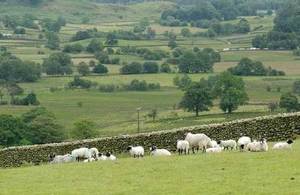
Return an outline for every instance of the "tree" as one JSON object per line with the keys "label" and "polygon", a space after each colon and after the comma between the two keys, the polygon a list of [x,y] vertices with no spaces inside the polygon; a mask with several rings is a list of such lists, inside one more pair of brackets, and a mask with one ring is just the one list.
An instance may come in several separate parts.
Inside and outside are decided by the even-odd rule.
{"label": "tree", "polygon": [[108,45],[117,45],[118,44],[118,40],[116,34],[114,33],[108,33],[108,35],[107,35],[105,43]]}
{"label": "tree", "polygon": [[190,37],[192,35],[189,29],[190,28],[182,28],[181,31],[181,35],[184,37]]}
{"label": "tree", "polygon": [[298,94],[299,96],[300,92],[300,80],[295,81],[293,84],[293,88],[292,86],[293,90],[293,93]]}
{"label": "tree", "polygon": [[110,59],[108,54],[105,52],[97,52],[95,55],[96,59],[101,63],[105,64],[109,64],[110,63]]}
{"label": "tree", "polygon": [[10,146],[19,145],[21,141],[23,138],[24,133],[26,130],[26,126],[22,121],[20,118],[16,118],[10,115],[0,115],[0,146],[4,146],[6,147]]}
{"label": "tree", "polygon": [[26,34],[26,29],[24,28],[19,27],[15,29],[14,32],[16,34]]}
{"label": "tree", "polygon": [[159,71],[159,65],[155,62],[144,62],[143,67],[143,72],[146,73],[158,73]]}
{"label": "tree", "polygon": [[280,107],[285,109],[289,112],[291,112],[298,111],[299,109],[299,104],[297,96],[296,96],[291,93],[286,93],[281,96],[279,105]]}
{"label": "tree", "polygon": [[30,93],[23,99],[24,105],[39,105],[40,103],[37,98],[37,95],[33,92]]}
{"label": "tree", "polygon": [[84,62],[80,62],[78,65],[77,69],[79,74],[83,75],[81,76],[86,76],[90,74],[90,69],[88,64]]}
{"label": "tree", "polygon": [[277,102],[270,102],[268,105],[268,110],[269,108],[270,112],[274,112],[278,107],[279,106]]}
{"label": "tree", "polygon": [[243,18],[244,19],[241,19],[237,25],[237,32],[240,33],[246,33],[250,32],[251,28],[250,30],[250,25],[248,21],[247,20]]}
{"label": "tree", "polygon": [[176,40],[172,40],[174,39],[170,40],[169,39],[168,46],[169,47],[172,49],[176,48],[177,46]]}
{"label": "tree", "polygon": [[174,77],[173,81],[174,85],[178,87],[179,89],[183,89],[183,90],[187,88],[191,85],[192,81],[190,77],[186,74],[182,75],[184,76],[179,76],[179,75],[175,77]]}
{"label": "tree", "polygon": [[248,100],[248,96],[245,90],[245,84],[242,78],[237,77],[233,75],[229,72],[222,72],[216,79],[212,79],[216,83],[212,84],[214,87],[214,94],[219,97],[220,97],[220,108],[226,113],[231,113],[235,110],[241,105],[245,104]]}
{"label": "tree", "polygon": [[157,109],[153,109],[146,115],[151,118],[152,118],[153,122],[154,122],[158,114],[158,113]]}
{"label": "tree", "polygon": [[11,100],[13,100],[15,96],[20,95],[24,93],[24,89],[20,87],[17,83],[11,82],[13,83],[8,83],[6,86],[8,93],[11,97]]}
{"label": "tree", "polygon": [[170,65],[166,63],[163,63],[160,68],[160,71],[163,73],[170,73],[172,71]]}
{"label": "tree", "polygon": [[102,42],[97,39],[92,39],[88,45],[86,49],[88,51],[86,52],[93,53],[94,53],[102,51],[104,47],[103,46]]}
{"label": "tree", "polygon": [[154,39],[156,35],[156,31],[150,27],[147,28],[146,37],[149,39]]}
{"label": "tree", "polygon": [[60,40],[58,35],[54,32],[48,32],[47,31],[46,36],[47,41],[45,47],[46,47],[53,50],[59,49],[60,45]]}
{"label": "tree", "polygon": [[143,69],[142,65],[138,62],[132,62],[128,64],[123,66],[120,70],[121,74],[141,74]]}
{"label": "tree", "polygon": [[207,80],[201,79],[200,82],[194,82],[186,89],[183,97],[180,103],[180,107],[185,109],[190,112],[195,112],[197,117],[198,115],[199,117],[199,112],[205,111],[209,111],[209,109],[213,104],[212,99],[213,101],[213,97],[211,93],[211,90],[208,84]]}
{"label": "tree", "polygon": [[107,67],[102,64],[98,64],[94,67],[93,72],[99,74],[104,74],[108,73],[108,71]]}
{"label": "tree", "polygon": [[70,45],[65,45],[63,51],[63,52],[70,53],[79,53],[83,51],[84,49],[84,48],[81,44],[77,43],[76,44]]}
{"label": "tree", "polygon": [[49,75],[57,75],[72,74],[73,71],[72,70],[73,63],[70,56],[64,53],[60,52],[56,53],[54,53],[49,56],[48,58],[44,59],[43,66],[45,70],[45,72]]}
{"label": "tree", "polygon": [[31,110],[25,113],[21,116],[22,120],[26,123],[28,123],[32,121],[38,117],[39,116],[43,116],[53,118],[55,118],[54,114],[46,109],[45,107],[38,107],[36,108]]}
{"label": "tree", "polygon": [[95,127],[96,129],[96,124],[94,122],[88,120],[84,120],[74,123],[74,129],[72,131],[72,136],[77,139],[87,139],[95,137],[97,134]]}

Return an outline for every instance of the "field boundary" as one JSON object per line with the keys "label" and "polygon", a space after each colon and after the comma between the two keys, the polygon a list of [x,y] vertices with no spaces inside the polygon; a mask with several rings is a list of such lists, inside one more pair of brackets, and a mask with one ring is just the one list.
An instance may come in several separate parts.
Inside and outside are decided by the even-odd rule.
{"label": "field boundary", "polygon": [[239,136],[246,135],[256,139],[265,138],[269,141],[274,141],[285,140],[289,138],[295,138],[296,134],[300,134],[300,112],[297,113],[282,114],[267,116],[245,119],[222,123],[187,127],[183,127],[183,128],[131,135],[125,135],[77,141],[51,144],[26,146],[15,147],[11,147],[0,150],[0,167],[16,167],[31,163],[37,165],[48,161],[48,155],[54,152],[58,154],[63,154],[70,153],[73,149],[81,147],[95,147],[99,149],[99,151],[111,151],[115,153],[125,153],[128,145],[140,145],[144,146],[146,150],[152,145],[165,148],[175,152],[176,141],[184,138],[185,133],[189,132],[200,133],[205,133],[214,140],[229,139],[238,139]]}

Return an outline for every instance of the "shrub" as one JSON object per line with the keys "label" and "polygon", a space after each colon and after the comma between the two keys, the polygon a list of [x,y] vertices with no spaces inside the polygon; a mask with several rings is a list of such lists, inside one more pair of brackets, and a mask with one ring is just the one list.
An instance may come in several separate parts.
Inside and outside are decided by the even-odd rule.
{"label": "shrub", "polygon": [[159,83],[155,84],[157,83],[153,83],[147,84],[148,83],[144,80],[140,81],[140,80],[135,79],[131,81],[130,84],[125,86],[125,87],[127,90],[138,91],[142,91],[153,90],[160,89],[160,85]]}
{"label": "shrub", "polygon": [[160,68],[160,71],[163,73],[170,73],[172,71],[170,65],[167,63],[163,63]]}
{"label": "shrub", "polygon": [[81,44],[77,43],[78,44],[69,45],[65,45],[64,50],[63,48],[63,52],[70,53],[79,53],[83,51],[84,49],[84,48]]}
{"label": "shrub", "polygon": [[113,84],[101,84],[103,85],[99,85],[99,91],[104,92],[110,93],[113,92],[119,88],[119,87]]}
{"label": "shrub", "polygon": [[71,89],[77,88],[88,89],[92,87],[92,82],[88,80],[82,79],[78,76],[75,76],[73,80],[74,81],[72,81],[68,83],[68,87]]}
{"label": "shrub", "polygon": [[102,64],[99,64],[95,66],[93,70],[94,73],[100,74],[104,74],[108,73],[108,71],[107,67]]}
{"label": "shrub", "polygon": [[146,73],[158,73],[159,71],[159,65],[155,62],[144,62],[143,67],[143,72]]}
{"label": "shrub", "polygon": [[138,62],[130,62],[132,63],[123,66],[120,70],[121,74],[141,74],[142,72],[142,65]]}

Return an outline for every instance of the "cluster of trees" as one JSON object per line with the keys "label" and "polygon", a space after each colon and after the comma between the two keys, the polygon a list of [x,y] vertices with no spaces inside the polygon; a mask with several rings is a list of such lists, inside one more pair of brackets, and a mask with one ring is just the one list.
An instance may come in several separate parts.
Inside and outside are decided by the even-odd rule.
{"label": "cluster of trees", "polygon": [[161,60],[169,56],[169,53],[165,51],[161,50],[151,50],[147,48],[139,48],[131,46],[125,46],[127,47],[122,47],[115,52],[118,54],[135,55],[141,57],[142,57],[146,60]]}
{"label": "cluster of trees", "polygon": [[213,71],[213,67],[214,63],[218,62],[222,59],[221,58],[220,54],[212,49],[208,48],[202,49],[196,47],[192,50],[187,50],[180,48],[178,48],[174,49],[172,53],[173,57],[168,60],[170,63],[174,63],[177,64],[179,72],[184,73],[191,73],[208,72]]}
{"label": "cluster of trees", "polygon": [[[175,26],[185,26],[189,23],[194,24],[192,25],[203,23],[203,21],[220,20],[231,20],[235,19],[239,16],[252,16],[257,15],[257,10],[270,10],[277,9],[285,2],[278,0],[265,0],[261,1],[257,0],[250,1],[246,0],[200,0],[189,0],[187,1],[177,0],[178,6],[172,9],[162,12],[160,22],[162,25]],[[269,11],[270,14],[273,11]]]}
{"label": "cluster of trees", "polygon": [[48,1],[46,0],[1,0],[0,2],[4,2],[17,4],[21,4],[31,6],[35,6],[39,5],[45,1]]}
{"label": "cluster of trees", "polygon": [[270,67],[266,68],[261,61],[254,61],[248,58],[242,58],[239,62],[237,66],[228,69],[229,73],[230,71],[233,75],[244,76],[284,76],[286,72],[274,69],[273,69]]}
{"label": "cluster of trees", "polygon": [[47,73],[49,75],[69,75],[73,73],[72,67],[73,65],[73,63],[70,56],[62,52],[57,52],[59,53],[54,53],[49,56],[49,57],[44,59],[43,64],[42,63],[45,73]]}
{"label": "cluster of trees", "polygon": [[18,82],[32,82],[36,81],[40,78],[41,74],[41,69],[40,65],[30,61],[23,61],[15,56],[8,52],[7,52],[5,48],[2,48],[0,52],[0,80]]}
{"label": "cluster of trees", "polygon": [[138,62],[132,62],[128,64],[126,64],[120,69],[120,73],[123,74],[140,74],[155,73],[162,72],[166,73],[170,73],[171,72],[171,68],[167,63],[163,63],[161,66],[156,62],[151,61],[147,61],[142,64]]}
{"label": "cluster of trees", "polygon": [[18,145],[39,144],[58,142],[64,141],[65,137],[63,127],[58,124],[54,115],[44,108],[40,107],[23,114],[21,117],[16,117],[9,115],[0,115],[0,145],[5,147],[10,146]]}
{"label": "cluster of trees", "polygon": [[274,21],[274,26],[273,30],[266,34],[262,35],[257,35],[252,41],[252,46],[259,48],[282,49],[295,49],[300,46],[299,38],[300,26],[298,20],[299,16],[300,2],[298,1],[287,1],[278,12]]}
{"label": "cluster of trees", "polygon": [[198,82],[193,82],[189,79],[183,79],[188,80],[182,88],[184,95],[180,103],[180,107],[190,112],[195,112],[198,117],[200,112],[207,111],[213,106],[213,100],[218,98],[220,101],[219,105],[222,110],[226,113],[231,113],[235,110],[241,105],[245,104],[248,100],[248,96],[245,90],[245,84],[242,79],[233,75],[229,72],[224,72],[219,75],[210,77],[206,80],[202,79]]}

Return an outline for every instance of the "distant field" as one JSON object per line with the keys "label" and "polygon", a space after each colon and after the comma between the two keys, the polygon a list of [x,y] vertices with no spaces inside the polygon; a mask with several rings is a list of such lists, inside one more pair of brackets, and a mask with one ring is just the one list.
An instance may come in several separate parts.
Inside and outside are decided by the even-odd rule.
{"label": "distant field", "polygon": [[288,195],[300,193],[300,172],[299,168],[300,154],[300,145],[297,141],[293,146],[293,151],[275,151],[271,150],[264,153],[255,153],[225,152],[218,154],[200,154],[185,156],[175,156],[158,158],[152,157],[146,157],[142,159],[122,158],[115,162],[97,162],[85,164],[83,163],[76,163],[61,165],[46,165],[34,167],[25,167],[21,168],[0,170],[0,182],[1,194],[5,195],[18,194],[101,194],[109,195],[114,194],[180,194],[184,195],[189,194],[243,194],[247,195],[258,194],[273,194]]}

